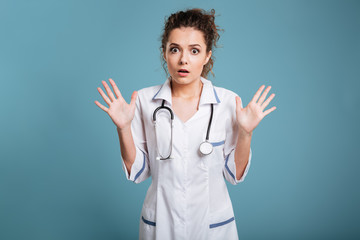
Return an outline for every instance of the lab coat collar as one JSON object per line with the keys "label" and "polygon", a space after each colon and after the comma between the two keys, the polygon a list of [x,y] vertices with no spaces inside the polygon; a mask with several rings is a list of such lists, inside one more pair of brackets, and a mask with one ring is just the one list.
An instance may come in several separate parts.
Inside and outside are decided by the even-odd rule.
{"label": "lab coat collar", "polygon": [[[203,87],[200,99],[200,101],[199,105],[205,104],[209,104],[214,103],[212,104],[217,104],[221,102],[217,93],[213,85],[212,86],[212,82],[202,77],[200,77],[202,82],[203,82]],[[167,101],[171,106],[172,104],[172,97],[170,81],[171,77],[168,77],[164,84],[163,84],[157,92],[153,97],[153,100],[159,99],[163,99]]]}

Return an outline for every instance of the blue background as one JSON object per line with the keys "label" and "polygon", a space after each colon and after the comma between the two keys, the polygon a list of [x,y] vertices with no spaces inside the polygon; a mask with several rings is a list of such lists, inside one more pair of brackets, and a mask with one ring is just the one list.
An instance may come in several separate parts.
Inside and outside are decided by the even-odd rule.
{"label": "blue background", "polygon": [[261,84],[273,86],[271,92],[277,95],[268,107],[277,106],[276,110],[265,117],[254,132],[252,144],[253,155],[251,168],[245,182],[236,186],[228,185],[234,208],[240,239],[354,239],[360,237],[359,218],[360,208],[359,173],[359,136],[360,42],[360,1],[195,1],[69,1],[1,1],[0,3],[0,101],[1,107],[0,130],[0,239],[137,239],[141,207],[151,179],[138,185],[126,180],[121,164],[119,143],[115,127],[108,115],[94,104],[95,99],[104,103],[96,89],[101,86],[101,80],[114,79],[128,102],[134,90],[163,83],[166,77],[160,62],[160,37],[165,17],[176,11],[193,7],[217,10],[216,23],[225,30],[220,37],[221,48],[215,50],[215,78],[209,77],[216,86],[228,88],[240,95],[245,107]]}

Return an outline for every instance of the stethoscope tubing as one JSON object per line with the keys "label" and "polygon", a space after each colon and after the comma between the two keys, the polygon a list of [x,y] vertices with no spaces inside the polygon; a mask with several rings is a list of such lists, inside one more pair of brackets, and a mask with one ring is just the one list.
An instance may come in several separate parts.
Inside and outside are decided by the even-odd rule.
{"label": "stethoscope tubing", "polygon": [[[157,151],[160,157],[156,158],[159,160],[166,160],[171,158],[172,151],[173,135],[173,125],[174,115],[171,109],[168,107],[163,104],[165,104],[165,100],[163,100],[162,103],[162,105],[155,109],[154,113],[153,114],[153,119],[155,130],[155,139],[156,141]],[[169,153],[167,157],[162,156],[160,153],[158,144],[157,133],[156,116],[157,112],[162,109],[166,109],[170,113],[171,121],[171,132],[170,147]]]}
{"label": "stethoscope tubing", "polygon": [[[174,116],[173,112],[170,107],[165,106],[165,100],[163,100],[162,103],[162,105],[156,108],[153,113],[153,119],[155,130],[155,137],[157,148],[158,153],[160,157],[157,157],[158,160],[164,160],[171,159],[173,140],[173,124]],[[156,116],[158,111],[162,109],[163,109],[167,110],[170,114],[171,120],[171,134],[170,147],[169,153],[167,157],[163,157],[160,153],[158,145],[157,133],[156,124]],[[211,145],[208,141],[212,122],[213,114],[213,104],[211,104],[211,112],[207,130],[206,138],[204,142],[201,144],[206,143]],[[211,146],[211,151],[209,151],[209,153],[204,153],[202,154],[207,155],[208,154],[212,152],[212,148]]]}
{"label": "stethoscope tubing", "polygon": [[209,122],[206,136],[206,141],[210,140],[209,139],[209,135],[212,122],[213,114],[213,104],[211,104],[211,113]]}

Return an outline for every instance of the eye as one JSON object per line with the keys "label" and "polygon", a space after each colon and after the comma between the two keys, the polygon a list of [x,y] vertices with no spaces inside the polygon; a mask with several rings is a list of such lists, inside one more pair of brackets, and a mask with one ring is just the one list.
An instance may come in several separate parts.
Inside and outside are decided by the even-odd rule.
{"label": "eye", "polygon": [[192,48],[192,53],[195,54],[199,53],[199,50],[195,48],[193,50]]}
{"label": "eye", "polygon": [[[172,47],[174,48],[170,48],[170,52],[173,53],[174,53],[178,52],[178,48],[176,47]],[[177,51],[175,51],[176,48]]]}

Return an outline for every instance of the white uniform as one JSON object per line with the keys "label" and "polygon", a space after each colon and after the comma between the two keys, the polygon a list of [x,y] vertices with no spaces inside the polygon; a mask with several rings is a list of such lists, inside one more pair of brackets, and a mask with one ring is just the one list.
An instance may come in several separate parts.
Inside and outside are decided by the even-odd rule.
{"label": "white uniform", "polygon": [[[232,240],[239,239],[232,205],[224,178],[232,184],[235,185],[243,181],[249,169],[252,153],[250,148],[249,161],[243,175],[240,180],[236,180],[236,171],[234,156],[238,133],[238,128],[236,122],[236,108],[235,93],[224,88],[214,87],[210,81],[202,77],[203,86],[198,111],[188,120],[184,123],[174,114],[173,145],[172,155],[173,159],[167,160],[155,160],[158,155],[156,141],[159,145],[159,150],[162,156],[167,156],[169,152],[171,133],[169,112],[165,110],[158,111],[157,118],[157,142],[155,138],[155,130],[153,122],[153,112],[165,99],[165,105],[171,108],[172,102],[170,78],[166,80],[164,84],[145,88],[138,91],[135,115],[131,127],[136,148],[136,158],[129,175],[123,161],[123,168],[128,179],[138,184],[151,176],[152,182],[148,189],[141,213],[140,220],[139,239],[145,239],[186,240],[193,239],[200,240],[223,239]],[[205,139],[211,112],[211,103],[215,104],[209,138],[213,146],[213,152],[203,157],[199,151],[199,146]]]}

